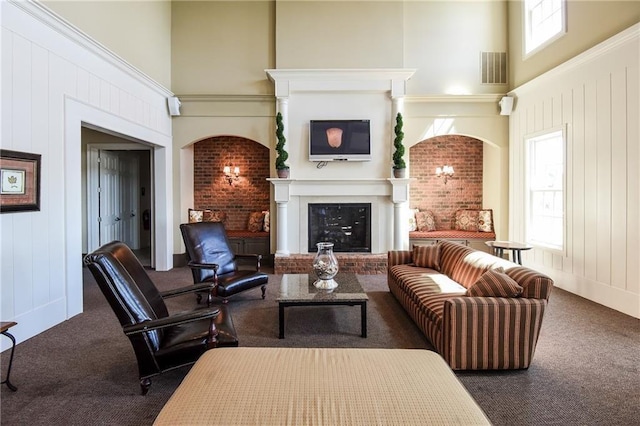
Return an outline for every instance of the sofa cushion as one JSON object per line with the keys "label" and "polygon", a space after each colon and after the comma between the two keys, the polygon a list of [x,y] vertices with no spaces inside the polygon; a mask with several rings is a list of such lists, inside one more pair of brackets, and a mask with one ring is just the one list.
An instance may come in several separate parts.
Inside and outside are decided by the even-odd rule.
{"label": "sofa cushion", "polygon": [[261,229],[265,232],[270,232],[270,211],[267,210],[262,212],[264,214],[263,221],[263,229]]}
{"label": "sofa cushion", "polygon": [[494,269],[491,269],[482,274],[474,284],[470,286],[466,293],[466,296],[495,297],[517,297],[521,295],[523,291],[522,287],[505,273],[503,268],[498,268]]}
{"label": "sofa cushion", "polygon": [[420,267],[433,269],[439,271],[440,267],[439,263],[440,259],[440,244],[434,244],[432,245],[422,245],[414,246],[413,251],[413,260],[416,266]]}
{"label": "sofa cushion", "polygon": [[420,211],[416,213],[416,225],[418,231],[436,231],[435,219],[434,214],[430,211]]}
{"label": "sofa cushion", "polygon": [[390,268],[390,272],[394,277],[397,285],[426,315],[430,320],[438,324],[439,329],[442,321],[442,315],[444,307],[444,301],[455,296],[461,296],[465,294],[465,288],[460,285],[445,275],[426,268],[421,268],[406,264],[401,265],[395,265]]}

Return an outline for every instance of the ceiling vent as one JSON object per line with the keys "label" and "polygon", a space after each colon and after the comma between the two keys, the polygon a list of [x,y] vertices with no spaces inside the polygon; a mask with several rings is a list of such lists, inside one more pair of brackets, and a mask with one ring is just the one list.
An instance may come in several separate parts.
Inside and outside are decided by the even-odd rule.
{"label": "ceiling vent", "polygon": [[507,84],[507,56],[506,52],[481,52],[481,84]]}

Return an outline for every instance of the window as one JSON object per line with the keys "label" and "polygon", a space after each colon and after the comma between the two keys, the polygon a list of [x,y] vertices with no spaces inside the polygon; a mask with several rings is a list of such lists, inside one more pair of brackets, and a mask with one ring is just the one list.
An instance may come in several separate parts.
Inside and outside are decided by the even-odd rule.
{"label": "window", "polygon": [[527,139],[527,190],[528,194],[527,205],[527,243],[563,250],[564,245],[564,177],[565,164],[564,147],[564,136],[562,131],[555,131]]}
{"label": "window", "polygon": [[525,54],[527,55],[556,39],[565,33],[565,0],[525,0],[524,7],[524,28]]}

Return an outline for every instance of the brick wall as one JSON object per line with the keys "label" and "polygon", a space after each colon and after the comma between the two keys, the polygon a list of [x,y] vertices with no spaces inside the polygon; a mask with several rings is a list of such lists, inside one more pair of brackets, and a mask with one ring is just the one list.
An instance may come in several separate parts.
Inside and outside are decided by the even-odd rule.
{"label": "brick wall", "polygon": [[[383,274],[387,274],[387,254],[365,254],[343,253],[335,253],[339,266],[339,271],[345,273],[353,273],[366,275]],[[280,274],[290,273],[293,274],[313,274],[312,263],[316,253],[313,254],[293,254],[286,256],[275,256],[274,265],[274,274]]]}
{"label": "brick wall", "polygon": [[[270,175],[269,149],[258,143],[248,139],[232,136],[219,136],[197,142],[194,146],[194,208],[220,210],[227,212],[226,228],[234,230],[247,228],[248,219],[251,212],[269,210],[270,202],[270,183],[266,180]],[[240,167],[240,180],[235,182],[230,186],[227,180],[223,179],[223,169],[224,165],[230,165],[232,169],[236,166]]]}
{"label": "brick wall", "polygon": [[[483,142],[477,139],[456,135],[447,135],[430,138],[410,147],[410,168],[411,178],[415,179],[410,185],[410,208],[418,208],[422,210],[432,210],[436,218],[437,229],[451,229],[451,219],[457,209],[477,209],[482,208],[483,158]],[[453,166],[455,174],[445,185],[443,178],[436,178],[435,169],[445,165]]]}

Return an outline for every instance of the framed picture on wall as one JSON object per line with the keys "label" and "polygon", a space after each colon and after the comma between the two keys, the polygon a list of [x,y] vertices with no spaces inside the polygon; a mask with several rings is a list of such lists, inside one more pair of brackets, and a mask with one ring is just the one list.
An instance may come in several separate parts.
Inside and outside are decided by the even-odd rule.
{"label": "framed picture on wall", "polygon": [[41,155],[7,150],[0,150],[0,213],[28,211],[40,211],[40,179]]}

